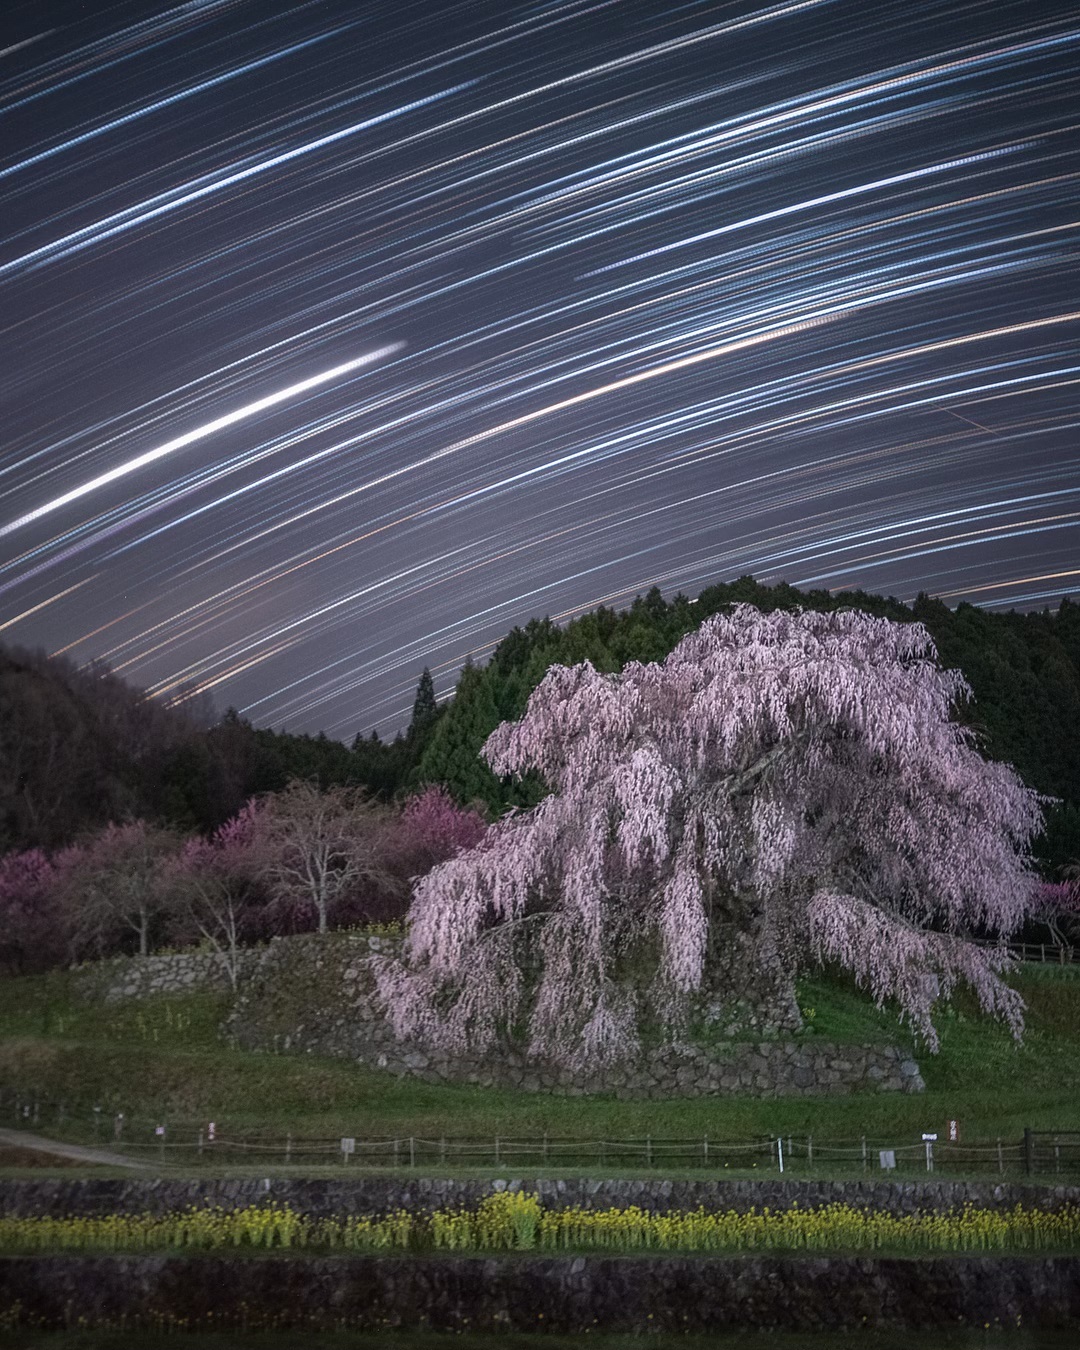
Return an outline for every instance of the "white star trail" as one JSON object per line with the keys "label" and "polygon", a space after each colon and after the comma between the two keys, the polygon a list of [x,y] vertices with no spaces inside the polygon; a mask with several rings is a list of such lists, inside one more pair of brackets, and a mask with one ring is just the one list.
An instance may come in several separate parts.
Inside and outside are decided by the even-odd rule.
{"label": "white star trail", "polygon": [[255,400],[163,443],[134,457],[46,502],[13,521],[0,526],[0,538],[115,481],[180,450],[207,438],[228,427],[249,419],[264,411],[295,399],[310,391],[340,380],[358,370],[393,355],[403,344],[397,343],[353,359]]}
{"label": "white star trail", "polygon": [[445,693],[466,656],[481,659],[514,623],[625,602],[655,583],[668,595],[751,573],[761,580],[1025,609],[1054,604],[1080,577],[1080,117],[1080,21],[1067,0],[929,0],[661,3],[650,0],[491,0],[165,4],[139,0],[60,20],[10,25],[0,52],[0,400],[0,629],[5,641],[108,663],[161,698],[200,688],[265,724],[349,736],[406,721],[419,669],[430,665]]}

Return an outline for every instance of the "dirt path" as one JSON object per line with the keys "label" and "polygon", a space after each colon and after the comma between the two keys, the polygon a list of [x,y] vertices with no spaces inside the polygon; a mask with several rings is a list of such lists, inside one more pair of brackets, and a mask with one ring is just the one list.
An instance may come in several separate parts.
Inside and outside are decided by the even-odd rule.
{"label": "dirt path", "polygon": [[110,1151],[52,1140],[22,1131],[0,1128],[0,1145],[47,1154],[80,1162],[146,1171],[156,1171],[161,1169],[151,1164],[138,1161]]}

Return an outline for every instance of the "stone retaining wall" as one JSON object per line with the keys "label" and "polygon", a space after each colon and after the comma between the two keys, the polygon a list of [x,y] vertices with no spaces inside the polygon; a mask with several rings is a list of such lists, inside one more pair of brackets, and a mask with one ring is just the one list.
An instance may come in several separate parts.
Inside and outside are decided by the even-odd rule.
{"label": "stone retaining wall", "polygon": [[[157,996],[185,994],[203,990],[228,991],[231,986],[225,965],[220,955],[213,951],[193,951],[137,957],[126,956],[84,966],[77,973],[77,985],[81,998],[110,1003],[131,999],[143,999]],[[267,953],[265,947],[243,949],[238,955],[238,978],[241,985],[253,976]]]}
{"label": "stone retaining wall", "polygon": [[282,1255],[241,1259],[205,1256],[52,1256],[0,1258],[0,1323],[39,1327],[111,1326],[204,1329],[209,1327],[322,1329],[421,1326],[443,1331],[654,1332],[712,1332],[750,1328],[865,1332],[868,1327],[1070,1328],[1080,1324],[1080,1258],[756,1258],[536,1257],[492,1258],[362,1257],[310,1258]]}
{"label": "stone retaining wall", "polygon": [[486,1196],[505,1188],[537,1192],[546,1208],[582,1207],[589,1209],[636,1206],[650,1211],[706,1209],[710,1211],[814,1208],[838,1203],[900,1216],[925,1211],[944,1212],[966,1206],[1003,1211],[1020,1206],[1053,1211],[1080,1204],[1080,1186],[1043,1186],[1035,1184],[943,1181],[800,1181],[753,1179],[677,1180],[660,1179],[550,1179],[486,1181],[421,1176],[414,1178],[301,1179],[180,1179],[110,1178],[0,1180],[0,1214],[11,1216],[46,1215],[54,1216],[176,1212],[192,1206],[220,1206],[228,1210],[263,1204],[288,1205],[297,1212],[320,1218],[355,1213],[379,1214],[402,1208],[414,1211],[474,1207]]}
{"label": "stone retaining wall", "polygon": [[236,1043],[249,1049],[337,1056],[429,1082],[462,1082],[563,1095],[610,1093],[625,1099],[685,1097],[710,1095],[793,1096],[837,1095],[859,1090],[917,1092],[925,1088],[916,1062],[895,1046],[837,1045],[814,1038],[751,1041],[719,1038],[712,1047],[664,1045],[644,1055],[641,1062],[587,1075],[531,1058],[514,1049],[487,1056],[452,1056],[398,1042],[374,1002],[367,957],[397,947],[394,939],[339,934],[274,941],[244,989],[226,1030]]}
{"label": "stone retaining wall", "polygon": [[[374,1001],[369,957],[397,950],[401,940],[346,932],[275,939],[268,946],[243,952],[239,998],[224,1030],[233,1043],[251,1050],[329,1055],[433,1083],[466,1083],[564,1095],[607,1093],[626,1099],[738,1095],[759,1097],[837,1095],[860,1091],[920,1092],[925,1088],[917,1063],[898,1047],[834,1044],[815,1037],[744,1039],[718,1035],[712,1045],[659,1046],[636,1062],[595,1074],[577,1073],[512,1049],[486,1056],[453,1056],[398,1042]],[[192,952],[143,958],[125,958],[84,969],[79,978],[83,996],[108,1002],[228,987],[227,975],[216,952]]]}

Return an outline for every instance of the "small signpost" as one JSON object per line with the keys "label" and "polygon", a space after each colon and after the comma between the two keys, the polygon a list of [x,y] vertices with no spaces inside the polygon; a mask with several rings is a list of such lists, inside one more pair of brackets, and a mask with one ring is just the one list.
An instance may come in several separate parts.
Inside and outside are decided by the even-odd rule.
{"label": "small signpost", "polygon": [[347,1165],[349,1156],[355,1152],[356,1142],[355,1137],[341,1137],[340,1146],[343,1157],[343,1165]]}
{"label": "small signpost", "polygon": [[933,1145],[937,1140],[938,1137],[936,1133],[922,1133],[922,1141],[924,1142],[926,1151],[926,1170],[931,1173],[934,1169],[933,1156]]}
{"label": "small signpost", "polygon": [[951,1143],[958,1143],[960,1138],[959,1120],[951,1119],[948,1122],[948,1141]]}
{"label": "small signpost", "polygon": [[880,1167],[885,1170],[894,1170],[896,1166],[895,1151],[891,1150],[879,1150],[879,1159]]}

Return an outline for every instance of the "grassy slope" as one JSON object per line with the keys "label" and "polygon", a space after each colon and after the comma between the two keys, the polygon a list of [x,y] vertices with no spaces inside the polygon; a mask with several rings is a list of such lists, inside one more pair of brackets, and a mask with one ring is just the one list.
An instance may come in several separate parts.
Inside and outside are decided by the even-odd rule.
{"label": "grassy slope", "polygon": [[[423,1084],[332,1060],[255,1054],[225,1048],[216,1037],[224,1002],[206,994],[100,1008],[73,1003],[67,974],[7,981],[0,984],[0,1092],[8,1102],[14,1089],[49,1104],[35,1127],[41,1132],[92,1142],[92,1106],[100,1104],[105,1120],[121,1109],[133,1123],[166,1118],[172,1126],[214,1118],[222,1129],[300,1135],[535,1136],[542,1132],[567,1137],[700,1136],[743,1140],[767,1134],[814,1134],[817,1138],[917,1137],[923,1129],[943,1130],[948,1117],[959,1117],[967,1140],[1017,1137],[1025,1126],[1044,1129],[1080,1128],[1080,970],[1028,967],[1016,980],[1028,1003],[1028,1030],[1023,1048],[962,1003],[939,1019],[943,1050],[936,1056],[916,1052],[929,1090],[913,1097],[890,1094],[792,1100],[694,1099],[627,1103],[608,1098],[571,1098]],[[887,1013],[877,1013],[853,989],[818,981],[801,988],[803,1009],[814,1008],[812,1036],[835,1040],[911,1042]],[[0,1102],[0,1123],[15,1124],[7,1105]],[[58,1123],[55,1106],[64,1102],[64,1121]]]}

